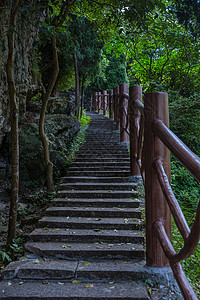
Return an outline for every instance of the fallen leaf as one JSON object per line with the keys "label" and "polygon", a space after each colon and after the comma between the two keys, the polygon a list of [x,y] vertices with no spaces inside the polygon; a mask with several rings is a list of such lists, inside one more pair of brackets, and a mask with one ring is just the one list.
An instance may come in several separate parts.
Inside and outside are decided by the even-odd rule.
{"label": "fallen leaf", "polygon": [[8,282],[8,286],[11,286],[13,284],[10,282]]}
{"label": "fallen leaf", "polygon": [[23,281],[20,281],[19,284],[22,285],[23,283]]}
{"label": "fallen leaf", "polygon": [[49,285],[51,283],[47,281],[43,281],[42,284],[47,285]]}
{"label": "fallen leaf", "polygon": [[91,263],[87,261],[86,261],[82,264],[85,265],[89,265]]}
{"label": "fallen leaf", "polygon": [[90,288],[94,286],[94,284],[87,284],[83,287],[88,288]]}
{"label": "fallen leaf", "polygon": [[101,230],[99,229],[93,229],[93,231],[97,232],[101,232]]}
{"label": "fallen leaf", "polygon": [[52,230],[58,231],[59,229],[60,228],[56,228]]}
{"label": "fallen leaf", "polygon": [[39,259],[35,259],[34,262],[36,264],[40,263],[40,260]]}
{"label": "fallen leaf", "polygon": [[50,228],[45,227],[42,229],[48,230]]}
{"label": "fallen leaf", "polygon": [[148,291],[151,296],[152,293],[152,289],[149,289]]}
{"label": "fallen leaf", "polygon": [[110,289],[114,289],[115,287],[116,286],[111,286]]}
{"label": "fallen leaf", "polygon": [[101,219],[102,218],[99,218],[95,219],[95,221],[100,221]]}
{"label": "fallen leaf", "polygon": [[133,250],[135,250],[135,247],[130,248]]}
{"label": "fallen leaf", "polygon": [[81,283],[81,281],[79,280],[73,280],[72,283],[75,284]]}
{"label": "fallen leaf", "polygon": [[71,245],[62,245],[62,248],[71,248],[73,246]]}
{"label": "fallen leaf", "polygon": [[59,285],[64,285],[64,283],[62,282],[58,282]]}

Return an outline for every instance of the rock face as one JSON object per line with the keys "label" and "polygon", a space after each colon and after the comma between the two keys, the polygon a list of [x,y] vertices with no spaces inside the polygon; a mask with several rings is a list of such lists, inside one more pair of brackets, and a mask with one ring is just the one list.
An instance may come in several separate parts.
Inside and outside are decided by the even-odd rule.
{"label": "rock face", "polygon": [[[36,72],[34,69],[34,43],[41,18],[41,13],[42,9],[48,1],[46,0],[26,0],[21,6],[18,13],[15,31],[15,53],[14,72],[17,98],[19,109],[19,118],[20,122],[19,127],[20,155],[20,179],[37,179],[44,175],[43,149],[38,134],[38,126],[39,114],[41,106],[41,93],[40,88],[37,83]],[[66,144],[72,140],[75,134],[79,130],[80,124],[73,118],[74,110],[74,106],[73,102],[74,98],[73,94],[69,94],[65,99],[55,97],[50,99],[48,106],[45,127],[45,131],[48,136],[52,162],[56,165],[55,172],[59,172],[64,166],[63,149],[66,148]],[[7,36],[6,36],[9,23],[9,19],[11,7],[15,0],[2,0],[0,7],[0,179],[4,179],[9,176],[11,159],[10,158],[10,141],[9,100],[7,90],[6,64],[8,55]]]}
{"label": "rock face", "polygon": [[[23,114],[26,110],[26,102],[29,91],[38,89],[37,83],[34,81],[34,77],[32,72],[33,58],[34,51],[32,46],[36,35],[41,12],[41,6],[46,1],[36,0],[27,0],[26,4],[22,5],[18,13],[15,39],[15,67],[14,72],[16,84],[17,97],[18,99],[20,113]],[[7,0],[2,0],[0,7],[0,146],[1,148],[2,141],[6,133],[10,131],[9,116],[9,101],[7,91],[6,66],[7,58],[8,54],[7,39],[6,35],[8,27],[10,10],[13,1]]]}
{"label": "rock face", "polygon": [[[67,165],[65,155],[67,144],[73,140],[74,136],[80,129],[80,123],[73,116],[75,108],[72,95],[72,97],[64,98],[50,98],[50,100],[45,120],[45,132],[49,141],[50,157],[54,165],[54,174],[59,176],[65,174]],[[29,122],[22,122],[19,129],[20,169],[20,180],[34,180],[44,178],[45,172],[44,158],[42,145],[39,138],[38,129],[38,125],[39,115],[37,111],[39,105],[35,107],[35,111],[27,112],[26,116],[26,120],[29,119]],[[3,145],[3,154],[9,166],[10,162],[10,134],[8,134]],[[9,169],[7,166],[7,177],[9,174]]]}

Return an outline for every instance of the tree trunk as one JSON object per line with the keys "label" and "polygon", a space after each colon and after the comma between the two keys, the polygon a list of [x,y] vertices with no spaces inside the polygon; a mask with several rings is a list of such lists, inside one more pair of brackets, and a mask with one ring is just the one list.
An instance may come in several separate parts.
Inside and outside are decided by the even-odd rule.
{"label": "tree trunk", "polygon": [[50,79],[50,80],[45,97],[44,97],[40,114],[39,127],[39,133],[40,139],[42,143],[44,151],[44,155],[46,171],[47,193],[51,193],[53,189],[53,164],[50,160],[49,146],[47,138],[45,134],[44,126],[45,120],[45,114],[48,102],[53,89],[55,85],[56,81],[59,71],[59,66],[57,49],[56,44],[56,36],[51,36],[52,45],[53,59],[53,73]]}
{"label": "tree trunk", "polygon": [[84,95],[84,85],[85,81],[86,80],[82,79],[81,84],[81,107],[80,116],[82,119],[83,109]]}
{"label": "tree trunk", "polygon": [[75,75],[75,79],[76,83],[75,81],[76,98],[76,110],[75,115],[77,118],[77,119],[79,118],[80,102],[80,89],[79,74],[78,68],[77,57],[76,53],[74,51],[74,61]]}
{"label": "tree trunk", "polygon": [[6,67],[7,78],[8,90],[10,105],[10,111],[11,133],[11,137],[12,165],[12,169],[11,190],[10,209],[9,214],[8,233],[7,238],[7,242],[6,246],[7,250],[11,250],[10,246],[16,237],[16,229],[17,209],[18,203],[19,181],[19,149],[18,126],[18,107],[16,97],[16,92],[14,76],[14,46],[15,32],[14,28],[16,27],[16,21],[17,15],[21,1],[17,0],[15,4],[11,7],[10,20],[9,28],[7,36],[8,44],[8,55]]}

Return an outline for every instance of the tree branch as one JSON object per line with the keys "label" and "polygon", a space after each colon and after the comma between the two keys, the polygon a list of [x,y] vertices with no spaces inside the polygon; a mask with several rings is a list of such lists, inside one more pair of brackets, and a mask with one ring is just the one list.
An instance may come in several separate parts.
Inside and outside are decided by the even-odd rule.
{"label": "tree branch", "polygon": [[50,62],[45,66],[41,68],[40,72],[41,74],[47,70],[51,67],[53,66],[53,61]]}

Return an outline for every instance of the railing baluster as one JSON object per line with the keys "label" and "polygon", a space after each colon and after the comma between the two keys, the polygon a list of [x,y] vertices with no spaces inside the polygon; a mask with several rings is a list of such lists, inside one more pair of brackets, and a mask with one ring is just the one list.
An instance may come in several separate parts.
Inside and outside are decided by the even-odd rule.
{"label": "railing baluster", "polygon": [[147,265],[150,266],[164,267],[170,265],[163,251],[152,224],[157,220],[162,220],[169,239],[171,239],[171,215],[157,177],[156,171],[153,167],[153,164],[156,159],[160,158],[163,163],[165,171],[170,181],[170,156],[169,151],[158,138],[154,134],[152,130],[152,123],[155,118],[160,118],[167,126],[169,125],[168,110],[168,97],[167,93],[154,92],[152,93],[145,94],[144,101],[145,127],[144,133],[145,147],[145,195],[146,217],[146,253]]}

